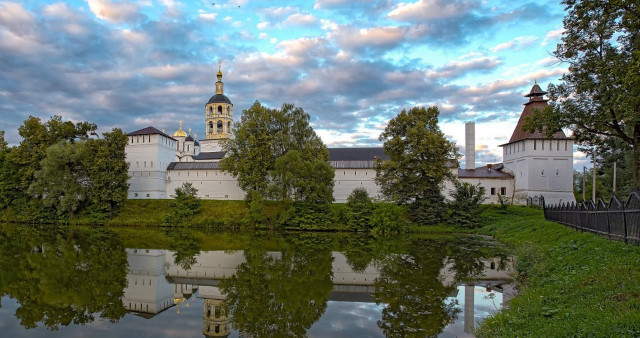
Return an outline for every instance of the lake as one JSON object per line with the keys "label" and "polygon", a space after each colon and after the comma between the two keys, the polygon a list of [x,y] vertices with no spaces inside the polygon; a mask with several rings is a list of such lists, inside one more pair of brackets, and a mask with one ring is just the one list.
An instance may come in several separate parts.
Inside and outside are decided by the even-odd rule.
{"label": "lake", "polygon": [[299,336],[320,337],[388,337],[427,336],[456,337],[473,336],[473,329],[482,319],[503,307],[513,295],[510,256],[503,246],[485,237],[462,235],[418,235],[372,236],[349,233],[222,232],[183,228],[137,228],[35,227],[0,223],[0,335],[10,337],[273,337]]}

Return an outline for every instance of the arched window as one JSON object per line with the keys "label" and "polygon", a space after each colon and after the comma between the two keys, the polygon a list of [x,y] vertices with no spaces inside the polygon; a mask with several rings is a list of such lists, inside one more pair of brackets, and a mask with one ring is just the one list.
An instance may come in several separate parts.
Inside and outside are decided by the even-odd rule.
{"label": "arched window", "polygon": [[227,133],[231,133],[232,126],[231,122],[227,122]]}
{"label": "arched window", "polygon": [[222,106],[220,106],[222,105],[218,106],[218,114],[221,115],[222,115]]}
{"label": "arched window", "polygon": [[223,123],[222,121],[218,121],[217,124],[217,131],[218,133],[222,133],[223,131]]}
{"label": "arched window", "polygon": [[230,106],[227,106],[226,112],[227,116],[230,116]]}
{"label": "arched window", "polygon": [[213,122],[211,121],[210,120],[209,125],[208,133],[211,134],[213,133]]}

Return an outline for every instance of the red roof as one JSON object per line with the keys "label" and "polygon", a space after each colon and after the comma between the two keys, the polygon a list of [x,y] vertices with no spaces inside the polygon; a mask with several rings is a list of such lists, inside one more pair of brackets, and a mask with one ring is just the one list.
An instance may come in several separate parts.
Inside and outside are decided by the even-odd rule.
{"label": "red roof", "polygon": [[[526,131],[522,129],[525,122],[526,117],[534,115],[534,110],[537,109],[541,110],[547,107],[547,100],[542,96],[547,93],[541,90],[536,82],[529,94],[525,95],[525,97],[529,97],[529,102],[525,103],[525,106],[517,124],[509,141],[507,144],[527,139],[545,139],[547,138],[544,132],[536,130],[535,132]],[[565,135],[563,131],[560,131],[553,134],[552,139],[571,139]]]}

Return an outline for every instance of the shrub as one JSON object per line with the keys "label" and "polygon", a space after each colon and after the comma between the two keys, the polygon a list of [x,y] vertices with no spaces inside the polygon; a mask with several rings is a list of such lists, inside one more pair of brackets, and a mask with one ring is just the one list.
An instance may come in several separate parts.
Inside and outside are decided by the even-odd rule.
{"label": "shrub", "polygon": [[175,189],[175,198],[171,203],[171,213],[165,217],[165,222],[171,224],[182,224],[188,221],[190,217],[201,212],[202,208],[201,204],[201,200],[197,198],[197,194],[198,190],[189,182],[185,182],[181,187]]}
{"label": "shrub", "polygon": [[454,189],[450,191],[453,200],[450,204],[451,214],[449,220],[451,224],[467,228],[477,228],[480,224],[479,219],[481,211],[480,204],[486,199],[485,194],[485,188],[479,185],[473,185],[466,182],[454,181]]}
{"label": "shrub", "polygon": [[371,222],[371,215],[374,208],[371,200],[366,189],[363,187],[358,187],[351,192],[347,199],[347,209],[345,215],[347,224],[351,229],[364,230],[368,230],[372,227]]}
{"label": "shrub", "polygon": [[374,232],[388,233],[391,232],[402,232],[406,230],[407,224],[403,217],[405,212],[402,207],[391,203],[379,203],[376,207],[371,217],[371,224]]}

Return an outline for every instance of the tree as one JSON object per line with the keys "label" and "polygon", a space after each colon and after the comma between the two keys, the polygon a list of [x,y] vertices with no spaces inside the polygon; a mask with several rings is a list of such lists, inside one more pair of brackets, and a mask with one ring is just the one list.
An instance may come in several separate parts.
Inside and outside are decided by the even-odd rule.
{"label": "tree", "polygon": [[35,172],[33,183],[29,186],[28,193],[34,196],[40,196],[44,206],[56,210],[58,215],[68,214],[72,218],[86,198],[90,181],[87,171],[83,164],[88,156],[88,148],[85,141],[78,142],[73,144],[63,140],[46,149],[46,156],[41,162],[41,169]]}
{"label": "tree", "polygon": [[87,145],[90,155],[84,160],[84,165],[91,180],[91,184],[88,193],[88,199],[94,212],[99,214],[106,213],[110,216],[122,206],[127,198],[128,188],[128,166],[125,159],[125,149],[127,142],[127,136],[121,130],[117,128],[110,132],[105,132],[102,139],[91,139],[87,141]]}
{"label": "tree", "polygon": [[197,196],[198,190],[193,186],[191,182],[184,182],[182,186],[175,189],[175,198],[171,203],[171,213],[166,217],[165,221],[168,223],[183,223],[188,220],[188,218],[201,212],[201,201]]}
{"label": "tree", "polygon": [[347,204],[346,202],[347,211],[346,215],[347,221],[347,225],[351,228],[359,230],[369,230],[372,226],[371,217],[374,207],[366,189],[363,187],[356,187],[347,198]]}
{"label": "tree", "polygon": [[[255,190],[263,196],[275,196],[282,201],[289,199],[296,201],[308,198],[332,199],[332,192],[328,195],[320,190],[333,189],[333,174],[329,183],[326,179],[318,182],[327,186],[322,189],[318,186],[300,186],[314,182],[308,170],[318,166],[318,161],[328,162],[328,152],[322,141],[315,133],[309,124],[310,117],[303,109],[290,104],[283,104],[280,109],[268,109],[256,101],[249,109],[244,111],[240,121],[234,127],[235,138],[224,143],[223,148],[226,152],[226,157],[221,162],[222,170],[230,173],[237,178],[240,186],[247,194],[248,199],[255,195],[250,192]],[[294,172],[286,172],[289,168]]]}
{"label": "tree", "polygon": [[441,186],[446,178],[454,178],[447,166],[448,162],[458,157],[457,150],[454,144],[446,139],[437,124],[439,112],[438,108],[434,106],[429,108],[415,107],[408,111],[404,110],[397,116],[390,121],[384,132],[380,135],[379,140],[384,142],[384,151],[389,157],[389,161],[378,161],[376,165],[376,181],[381,188],[381,192],[388,198],[401,204],[410,204],[412,219],[416,222],[427,224],[433,224],[442,220],[446,212],[445,202],[441,192]]}
{"label": "tree", "polygon": [[458,226],[470,228],[476,228],[479,224],[479,217],[481,213],[480,204],[486,200],[485,192],[485,188],[479,185],[473,185],[467,182],[462,182],[454,179],[454,189],[450,192],[453,199],[450,204],[451,213],[450,220],[451,223]]}
{"label": "tree", "polygon": [[548,108],[535,114],[526,121],[525,128],[529,130],[545,130],[548,137],[562,128],[567,127],[572,130],[577,144],[589,146],[601,146],[613,139],[617,139],[628,145],[632,151],[633,185],[640,189],[640,7],[634,0],[591,1],[563,0],[568,12],[563,21],[565,30],[561,42],[553,53],[561,62],[569,63],[569,72],[562,77],[562,82],[559,86],[549,85],[550,103]]}

